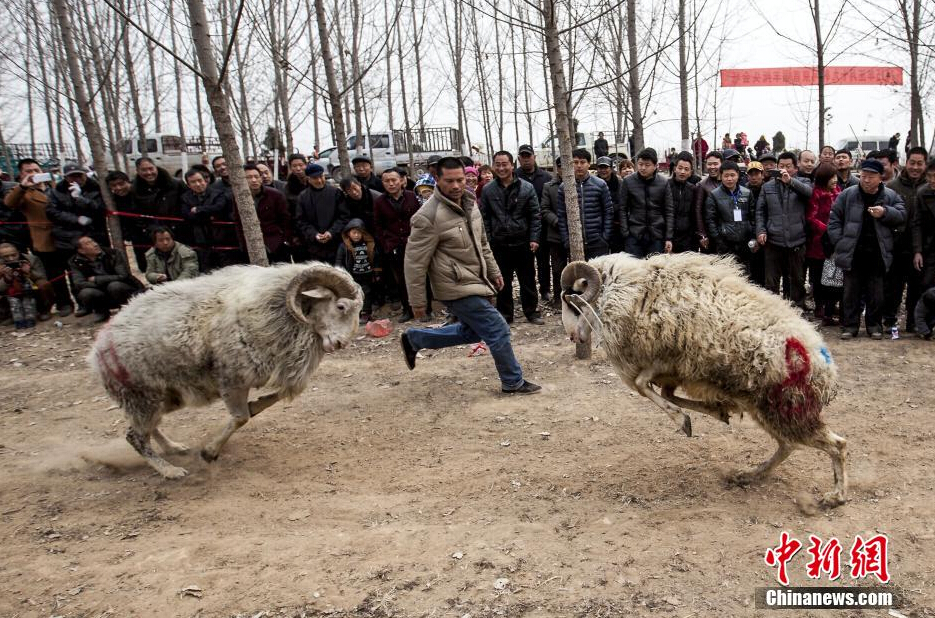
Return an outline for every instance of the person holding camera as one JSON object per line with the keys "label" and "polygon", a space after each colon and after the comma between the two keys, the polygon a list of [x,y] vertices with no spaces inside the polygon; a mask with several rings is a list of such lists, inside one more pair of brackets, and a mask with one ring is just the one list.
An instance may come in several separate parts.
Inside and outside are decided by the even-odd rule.
{"label": "person holding camera", "polygon": [[76,252],[69,261],[73,284],[80,304],[95,314],[94,323],[104,322],[110,318],[110,309],[119,307],[126,303],[131,297],[142,289],[141,283],[132,276],[125,252],[102,248],[92,237],[83,234],[76,241]]}
{"label": "person holding camera", "polygon": [[38,161],[25,157],[18,162],[19,182],[4,198],[5,205],[10,209],[21,211],[28,223],[31,251],[39,260],[52,283],[52,287],[59,317],[64,317],[73,312],[72,302],[64,276],[67,260],[71,253],[70,249],[66,250],[57,249],[53,237],[53,224],[46,215],[50,203],[49,189],[52,185],[52,175],[43,171]]}
{"label": "person holding camera", "polygon": [[34,327],[37,319],[43,321],[50,319],[49,311],[54,300],[54,293],[51,284],[48,280],[42,263],[36,255],[22,254],[12,243],[1,243],[0,248],[0,295],[7,297],[15,328],[19,329]]}

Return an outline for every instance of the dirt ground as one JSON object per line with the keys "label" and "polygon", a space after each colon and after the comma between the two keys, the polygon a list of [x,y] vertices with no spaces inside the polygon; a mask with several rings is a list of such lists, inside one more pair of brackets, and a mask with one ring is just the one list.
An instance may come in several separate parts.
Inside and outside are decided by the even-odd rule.
{"label": "dirt ground", "polygon": [[[841,540],[845,573],[837,582],[807,580],[805,548],[789,565],[794,585],[854,585],[849,573],[846,556],[856,535],[888,534],[891,588],[903,594],[903,616],[935,616],[935,484],[933,427],[935,344],[914,339],[838,342],[835,330],[824,333],[841,371],[841,394],[825,412],[828,424],[849,439],[850,503],[830,512],[812,513],[801,505],[831,488],[831,461],[816,451],[798,451],[764,484],[742,489],[725,483],[727,472],[763,461],[774,449],[764,432],[747,420],[726,425],[694,414],[695,437],[684,437],[661,411],[623,386],[598,350],[591,361],[575,361],[557,316],[546,315],[546,327],[516,323],[513,340],[528,378],[545,386],[542,395],[503,399],[489,355],[470,358],[466,347],[425,354],[411,374],[398,351],[397,330],[387,339],[359,339],[353,348],[327,357],[300,399],[265,410],[233,437],[215,464],[204,464],[195,455],[170,457],[192,473],[178,482],[159,479],[125,443],[123,417],[91,376],[83,359],[95,333],[86,318],[46,324],[25,337],[0,329],[0,539],[0,617],[195,616],[473,616],[740,616],[777,614],[754,609],[754,588],[777,583],[763,556],[785,530],[807,545],[808,534]],[[197,446],[226,421],[225,409],[219,404],[176,412],[162,424],[172,438]],[[797,616],[887,616],[886,610],[784,613]]]}

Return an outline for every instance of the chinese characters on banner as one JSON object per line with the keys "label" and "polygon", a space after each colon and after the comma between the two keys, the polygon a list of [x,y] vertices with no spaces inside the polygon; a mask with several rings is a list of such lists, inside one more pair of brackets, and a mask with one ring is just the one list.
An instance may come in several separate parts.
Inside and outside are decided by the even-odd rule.
{"label": "chinese characters on banner", "polygon": [[[887,583],[890,578],[887,561],[887,537],[881,533],[866,540],[860,535],[856,536],[849,552],[849,573],[852,578],[860,579],[873,575],[882,583]],[[838,539],[833,537],[825,544],[820,537],[809,535],[809,546],[805,552],[811,557],[805,568],[807,576],[812,579],[819,579],[825,573],[831,581],[841,576],[841,556],[843,548]],[[767,549],[764,558],[767,565],[777,569],[777,580],[783,585],[789,585],[787,565],[804,545],[786,532],[781,532],[779,546]]]}
{"label": "chinese characters on banner", "polygon": [[[783,67],[779,68],[725,69],[720,70],[721,87],[761,87],[784,86],[814,86],[818,84],[818,74],[817,67]],[[825,85],[903,85],[903,71],[900,67],[878,66],[830,66],[825,68]]]}

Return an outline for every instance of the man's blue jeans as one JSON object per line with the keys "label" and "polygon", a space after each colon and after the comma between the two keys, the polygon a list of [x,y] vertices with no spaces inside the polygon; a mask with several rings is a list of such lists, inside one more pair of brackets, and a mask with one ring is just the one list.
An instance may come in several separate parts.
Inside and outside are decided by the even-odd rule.
{"label": "man's blue jeans", "polygon": [[417,350],[425,348],[436,349],[479,342],[483,340],[487,345],[495,363],[504,390],[514,390],[522,386],[524,381],[521,368],[513,352],[510,339],[510,328],[495,306],[483,297],[477,296],[470,296],[452,301],[443,301],[449,311],[457,317],[459,322],[439,328],[425,329],[409,329],[407,332],[411,345]]}

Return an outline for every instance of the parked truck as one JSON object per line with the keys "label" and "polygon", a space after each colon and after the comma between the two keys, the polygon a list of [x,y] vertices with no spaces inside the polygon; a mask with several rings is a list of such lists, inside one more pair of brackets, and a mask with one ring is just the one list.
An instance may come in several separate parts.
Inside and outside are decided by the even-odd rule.
{"label": "parked truck", "polygon": [[[432,156],[462,156],[462,140],[458,128],[444,127],[427,127],[423,131],[415,127],[408,131],[397,129],[371,132],[362,136],[350,135],[347,140],[347,145],[351,159],[361,153],[373,159],[374,173],[379,174],[384,170],[394,167],[406,168],[411,175],[426,168],[428,158]],[[334,178],[341,178],[340,163],[336,147],[329,154],[327,172]],[[408,170],[411,163],[414,169]]]}
{"label": "parked truck", "polygon": [[[179,136],[162,133],[145,136],[145,147],[146,155],[152,159],[158,167],[166,169],[171,175],[179,177],[193,164],[206,162],[210,169],[210,160],[222,154],[219,140],[215,138],[199,136],[186,138],[184,142]],[[143,155],[144,145],[143,140],[136,139],[132,140],[124,140],[120,149],[126,154],[132,165],[135,160]]]}
{"label": "parked truck", "polygon": [[[551,170],[554,166],[554,158],[560,155],[559,141],[557,135],[549,138],[534,148],[537,165],[542,168]],[[629,147],[623,134],[615,135],[614,131],[603,131],[604,138],[608,143],[608,156],[615,159],[629,153]],[[592,154],[592,165],[596,164],[596,157],[594,151],[594,143],[600,132],[585,133],[577,132],[576,137],[576,143],[574,148],[585,148]]]}

